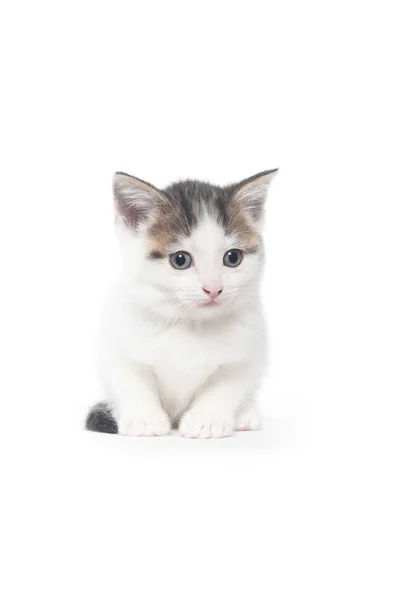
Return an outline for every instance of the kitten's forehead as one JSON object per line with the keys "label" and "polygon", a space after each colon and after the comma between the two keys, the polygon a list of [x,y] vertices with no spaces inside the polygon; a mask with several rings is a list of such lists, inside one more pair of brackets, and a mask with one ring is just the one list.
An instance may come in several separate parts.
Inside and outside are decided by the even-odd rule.
{"label": "kitten's forehead", "polygon": [[152,256],[167,256],[180,240],[191,237],[196,244],[203,245],[209,240],[218,241],[221,246],[224,237],[237,241],[238,245],[245,250],[252,251],[256,250],[261,244],[260,236],[252,226],[246,213],[234,199],[233,194],[233,188],[227,187],[223,188],[207,183],[190,180],[176,183],[163,190],[166,201],[155,211],[148,229]]}
{"label": "kitten's forehead", "polygon": [[209,214],[204,214],[198,222],[197,226],[193,230],[187,241],[189,249],[199,253],[205,253],[211,255],[218,253],[231,246],[235,240],[234,236],[227,235],[227,233],[219,222]]}

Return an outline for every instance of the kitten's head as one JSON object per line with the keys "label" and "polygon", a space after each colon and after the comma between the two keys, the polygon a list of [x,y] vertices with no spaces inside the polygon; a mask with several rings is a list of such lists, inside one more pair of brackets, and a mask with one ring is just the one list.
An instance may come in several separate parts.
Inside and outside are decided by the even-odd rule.
{"label": "kitten's head", "polygon": [[222,187],[196,181],[181,181],[161,190],[148,183],[124,173],[116,173],[114,180],[114,196],[119,234],[122,242],[124,273],[132,284],[132,294],[149,310],[170,319],[187,318],[194,320],[206,320],[220,317],[224,314],[241,309],[254,302],[263,264],[263,247],[261,233],[263,210],[269,183],[276,173],[276,169],[260,173],[233,185]]}

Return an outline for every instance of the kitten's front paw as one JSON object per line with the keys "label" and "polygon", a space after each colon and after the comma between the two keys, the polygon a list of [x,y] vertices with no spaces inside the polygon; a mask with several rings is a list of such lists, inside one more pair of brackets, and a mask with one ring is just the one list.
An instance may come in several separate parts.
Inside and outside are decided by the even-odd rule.
{"label": "kitten's front paw", "polygon": [[262,422],[260,413],[256,406],[253,405],[241,410],[238,414],[236,418],[236,423],[235,427],[237,431],[248,431],[257,430],[261,429]]}
{"label": "kitten's front paw", "polygon": [[179,431],[182,436],[190,438],[200,438],[204,439],[226,437],[233,435],[234,431],[233,423],[229,420],[221,418],[209,417],[199,411],[192,410],[185,414],[182,418],[179,427]]}
{"label": "kitten's front paw", "polygon": [[167,415],[161,410],[145,415],[138,414],[126,415],[122,415],[118,424],[118,430],[119,434],[127,436],[137,436],[142,437],[161,436],[168,435],[171,429],[171,425]]}

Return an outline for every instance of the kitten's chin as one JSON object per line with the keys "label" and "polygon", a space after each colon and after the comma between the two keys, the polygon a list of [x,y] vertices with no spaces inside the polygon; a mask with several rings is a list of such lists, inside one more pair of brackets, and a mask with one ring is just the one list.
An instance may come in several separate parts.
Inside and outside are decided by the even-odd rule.
{"label": "kitten's chin", "polygon": [[193,307],[191,307],[187,314],[188,317],[195,321],[209,321],[219,319],[223,316],[231,314],[235,312],[234,307],[230,304],[221,302],[223,303],[203,303]]}

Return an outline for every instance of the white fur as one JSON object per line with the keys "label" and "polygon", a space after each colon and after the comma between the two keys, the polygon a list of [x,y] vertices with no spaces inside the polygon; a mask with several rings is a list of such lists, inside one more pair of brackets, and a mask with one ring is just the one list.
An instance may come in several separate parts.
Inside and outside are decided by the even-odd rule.
{"label": "white fur", "polygon": [[[192,255],[195,264],[188,270],[175,270],[167,259],[148,260],[149,249],[145,226],[135,232],[118,221],[117,229],[122,251],[122,272],[109,300],[103,322],[100,358],[100,373],[106,400],[112,406],[122,435],[166,435],[176,423],[182,436],[208,438],[232,435],[235,429],[259,429],[260,417],[253,400],[262,375],[264,360],[264,325],[258,297],[258,289],[262,268],[261,253],[246,254],[241,265],[235,268],[223,266],[223,256],[227,250],[238,247],[239,240],[226,237],[221,227],[210,217],[205,216],[189,238],[180,242],[172,251],[185,250]],[[214,283],[224,287],[216,306],[199,306],[208,299],[202,289]]]}

